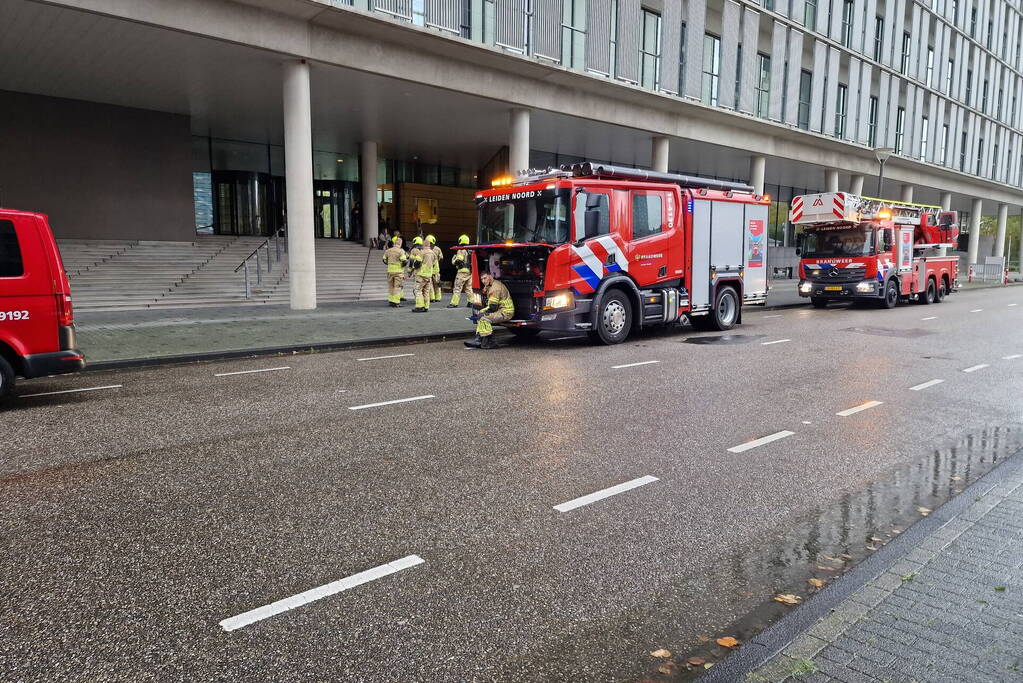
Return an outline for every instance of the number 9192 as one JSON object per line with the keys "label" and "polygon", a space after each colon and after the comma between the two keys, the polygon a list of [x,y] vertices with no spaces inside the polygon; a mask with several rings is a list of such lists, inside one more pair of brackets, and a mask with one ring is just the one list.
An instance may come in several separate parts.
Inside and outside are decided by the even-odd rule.
{"label": "number 9192", "polygon": [[25,310],[20,310],[6,311],[0,310],[0,322],[7,321],[20,321],[29,319],[29,311]]}

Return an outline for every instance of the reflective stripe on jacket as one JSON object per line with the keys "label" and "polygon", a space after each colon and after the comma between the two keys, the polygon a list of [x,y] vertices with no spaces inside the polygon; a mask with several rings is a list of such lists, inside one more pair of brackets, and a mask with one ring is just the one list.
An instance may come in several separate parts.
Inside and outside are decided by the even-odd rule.
{"label": "reflective stripe on jacket", "polygon": [[384,251],[383,257],[383,261],[387,266],[387,272],[392,274],[395,273],[401,273],[405,262],[409,257],[401,247],[393,246]]}

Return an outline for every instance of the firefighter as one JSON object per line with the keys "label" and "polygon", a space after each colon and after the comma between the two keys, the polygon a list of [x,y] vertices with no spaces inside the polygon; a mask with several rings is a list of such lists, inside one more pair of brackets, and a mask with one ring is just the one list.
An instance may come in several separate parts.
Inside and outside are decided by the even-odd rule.
{"label": "firefighter", "polygon": [[514,305],[509,291],[506,286],[488,272],[481,275],[482,293],[486,296],[487,304],[474,303],[473,308],[477,309],[477,335],[474,340],[463,342],[469,348],[491,349],[498,348],[492,339],[493,325],[505,322],[511,319],[514,314]]}
{"label": "firefighter", "polygon": [[416,305],[412,312],[427,312],[431,303],[433,276],[435,261],[434,252],[429,247],[423,245],[422,237],[416,237],[413,241],[414,247],[410,259],[415,277],[415,297]]}
{"label": "firefighter", "polygon": [[436,246],[436,240],[435,236],[431,234],[426,239],[435,257],[435,262],[432,280],[432,301],[442,301],[440,273],[440,268],[443,258],[443,254],[440,248]]}
{"label": "firefighter", "polygon": [[408,256],[402,247],[402,239],[396,235],[391,240],[391,246],[384,251],[382,259],[387,266],[388,296],[389,307],[400,307],[404,282],[404,266]]}
{"label": "firefighter", "polygon": [[[405,281],[411,281],[413,291],[412,296],[415,297],[415,268],[413,265],[414,261],[420,257],[422,252],[423,239],[420,235],[412,238],[411,247],[408,254],[408,259],[406,263],[405,277]],[[401,298],[404,300],[404,296]]]}
{"label": "firefighter", "polygon": [[[473,297],[471,277],[471,258],[468,250],[458,250],[452,258],[452,263],[457,272],[454,280],[451,300],[447,307],[454,308],[459,306],[462,292],[466,293],[467,301],[471,304]],[[458,244],[463,246],[470,244],[470,238],[464,234],[459,237]]]}

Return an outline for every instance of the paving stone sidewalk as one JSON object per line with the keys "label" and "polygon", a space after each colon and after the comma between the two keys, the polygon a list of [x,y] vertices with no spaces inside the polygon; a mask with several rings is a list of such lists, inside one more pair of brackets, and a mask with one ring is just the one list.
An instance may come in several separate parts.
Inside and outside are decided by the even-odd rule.
{"label": "paving stone sidewalk", "polygon": [[973,486],[961,495],[974,495],[973,503],[927,535],[897,562],[845,598],[836,608],[794,639],[784,650],[745,677],[748,682],[786,681],[859,683],[865,681],[961,683],[1023,681],[1023,467],[1015,466],[1012,473],[986,490]]}

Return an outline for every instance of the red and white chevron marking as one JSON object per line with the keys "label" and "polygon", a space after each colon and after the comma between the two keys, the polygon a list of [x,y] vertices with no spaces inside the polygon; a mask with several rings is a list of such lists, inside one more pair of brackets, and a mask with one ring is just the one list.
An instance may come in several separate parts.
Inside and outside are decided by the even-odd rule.
{"label": "red and white chevron marking", "polygon": [[803,215],[803,196],[798,196],[793,199],[791,206],[792,220],[795,222],[800,220]]}
{"label": "red and white chevron marking", "polygon": [[835,193],[833,200],[833,214],[840,219],[844,218],[845,198],[843,193]]}

